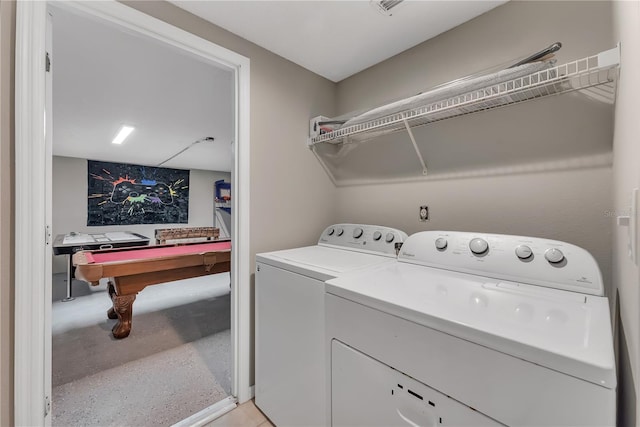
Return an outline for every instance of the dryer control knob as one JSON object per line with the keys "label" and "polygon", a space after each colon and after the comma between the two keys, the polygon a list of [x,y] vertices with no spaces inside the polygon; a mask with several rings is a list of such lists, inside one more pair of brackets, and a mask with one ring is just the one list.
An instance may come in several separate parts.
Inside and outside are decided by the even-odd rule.
{"label": "dryer control knob", "polygon": [[435,242],[435,247],[439,250],[443,250],[447,247],[448,243],[446,239],[444,238],[437,238]]}
{"label": "dryer control knob", "polygon": [[340,228],[337,231],[337,236],[342,236],[344,233],[344,229]]}
{"label": "dryer control knob", "polygon": [[530,247],[525,245],[518,245],[520,246],[516,247],[515,252],[518,258],[524,260],[530,258],[532,255],[532,251]]}
{"label": "dryer control knob", "polygon": [[558,263],[562,262],[565,258],[564,259],[564,254],[559,249],[555,248],[549,248],[545,253],[545,258],[548,262],[553,263]]}
{"label": "dryer control knob", "polygon": [[382,235],[383,234],[379,231],[375,231],[377,232],[374,232],[373,237],[374,241],[379,241],[381,239]]}
{"label": "dryer control knob", "polygon": [[334,228],[329,228],[327,231],[327,235],[329,235],[329,236],[333,235],[335,231]]}
{"label": "dryer control knob", "polygon": [[388,243],[390,243],[394,241],[395,237],[393,233],[390,232],[386,234],[385,241]]}
{"label": "dryer control knob", "polygon": [[362,228],[355,228],[353,232],[353,237],[357,239],[361,237],[363,235],[363,231]]}
{"label": "dryer control knob", "polygon": [[483,254],[488,251],[488,242],[481,238],[475,238],[470,241],[469,245],[471,252],[477,255],[479,255]]}

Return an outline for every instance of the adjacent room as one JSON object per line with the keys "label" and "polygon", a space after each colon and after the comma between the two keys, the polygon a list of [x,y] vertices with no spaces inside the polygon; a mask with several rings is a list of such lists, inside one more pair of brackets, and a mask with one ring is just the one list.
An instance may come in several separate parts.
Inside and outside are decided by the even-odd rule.
{"label": "adjacent room", "polygon": [[[141,425],[152,418],[159,424],[173,424],[231,395],[230,277],[228,272],[183,279],[160,270],[161,279],[142,289],[128,290],[123,277],[92,276],[73,264],[73,256],[114,256],[127,248],[133,255],[150,247],[201,247],[215,241],[228,242],[231,237],[230,210],[233,119],[233,74],[185,52],[162,45],[99,19],[54,6],[49,9],[52,26],[53,131],[52,186],[53,222],[52,355],[53,425]],[[117,311],[129,303],[129,318]]]}

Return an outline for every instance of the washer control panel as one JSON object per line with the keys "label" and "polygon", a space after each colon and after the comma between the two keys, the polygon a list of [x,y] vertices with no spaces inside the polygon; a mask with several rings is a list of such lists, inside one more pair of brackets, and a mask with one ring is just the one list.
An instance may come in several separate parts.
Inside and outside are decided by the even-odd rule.
{"label": "washer control panel", "polygon": [[604,291],[601,274],[596,261],[586,250],[572,244],[554,240],[531,237],[464,232],[427,231],[414,234],[405,241],[399,254],[399,261],[490,277],[595,295],[604,295]]}
{"label": "washer control panel", "polygon": [[349,248],[361,251],[396,256],[398,250],[407,238],[407,234],[399,230],[393,228],[373,225],[355,224],[335,224],[326,228],[321,235],[318,244],[321,245]]}

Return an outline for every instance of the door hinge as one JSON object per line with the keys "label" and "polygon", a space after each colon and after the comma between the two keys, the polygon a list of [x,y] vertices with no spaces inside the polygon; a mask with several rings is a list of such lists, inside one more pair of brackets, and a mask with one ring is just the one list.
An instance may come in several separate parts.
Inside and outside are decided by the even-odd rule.
{"label": "door hinge", "polygon": [[45,417],[50,413],[51,407],[50,397],[49,396],[45,396],[45,399],[44,404],[45,402],[44,415]]}
{"label": "door hinge", "polygon": [[256,269],[259,273],[260,269],[260,265],[257,265]]}
{"label": "door hinge", "polygon": [[46,52],[45,65],[46,72],[50,72],[51,67],[51,63],[50,56],[48,52]]}
{"label": "door hinge", "polygon": [[46,225],[45,230],[45,244],[50,246],[51,242],[52,235],[51,231],[51,227],[50,225]]}

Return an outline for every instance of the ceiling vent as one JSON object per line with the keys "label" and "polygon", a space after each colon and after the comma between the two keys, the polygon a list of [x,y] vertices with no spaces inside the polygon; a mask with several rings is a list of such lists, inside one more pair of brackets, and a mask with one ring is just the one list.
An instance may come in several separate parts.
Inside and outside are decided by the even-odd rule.
{"label": "ceiling vent", "polygon": [[392,16],[392,9],[396,7],[405,0],[378,0],[376,1],[372,1],[376,6],[378,10],[386,15],[391,16]]}

